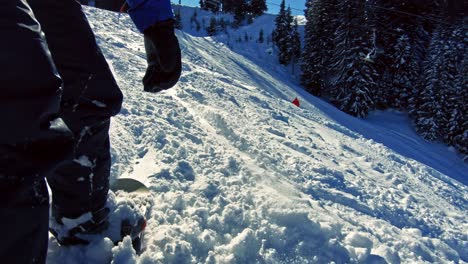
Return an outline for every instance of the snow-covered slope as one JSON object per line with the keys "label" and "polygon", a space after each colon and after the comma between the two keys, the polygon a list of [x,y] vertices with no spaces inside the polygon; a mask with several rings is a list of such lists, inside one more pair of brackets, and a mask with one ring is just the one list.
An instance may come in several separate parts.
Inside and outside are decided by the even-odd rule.
{"label": "snow-covered slope", "polygon": [[[468,261],[467,214],[468,202],[467,167],[456,154],[441,146],[428,143],[418,139],[402,113],[376,113],[365,121],[343,114],[328,104],[302,91],[287,74],[288,70],[271,64],[264,49],[253,42],[229,46],[209,38],[177,31],[183,52],[183,74],[176,88],[156,94],[144,93],[140,82],[146,66],[143,39],[125,15],[118,20],[118,14],[87,8],[87,13],[102,48],[125,95],[122,112],[113,119],[111,131],[113,162],[112,177],[135,177],[150,186],[151,194],[144,196],[117,193],[115,200],[132,202],[147,214],[148,220],[144,252],[136,257],[128,241],[115,247],[104,239],[85,247],[65,248],[58,246],[54,238],[50,238],[48,263],[218,263],[374,263],[464,263]],[[301,102],[300,109],[289,102],[297,96]]]}

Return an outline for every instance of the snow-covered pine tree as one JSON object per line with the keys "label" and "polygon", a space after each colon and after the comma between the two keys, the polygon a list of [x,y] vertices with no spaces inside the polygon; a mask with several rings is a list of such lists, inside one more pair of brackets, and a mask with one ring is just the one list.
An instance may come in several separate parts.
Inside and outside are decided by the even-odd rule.
{"label": "snow-covered pine tree", "polygon": [[441,75],[441,82],[446,84],[444,91],[445,99],[442,103],[442,107],[445,115],[443,122],[443,141],[448,144],[461,147],[460,151],[466,150],[467,142],[464,148],[462,143],[454,141],[456,137],[463,137],[464,133],[468,128],[467,111],[468,113],[468,86],[466,74],[467,64],[465,56],[467,38],[463,35],[466,34],[462,22],[458,25],[454,24],[448,26],[449,34],[448,40],[443,49],[443,63],[445,66],[445,70]]}
{"label": "snow-covered pine tree", "polygon": [[391,76],[391,89],[388,90],[387,94],[388,106],[403,110],[407,109],[410,103],[410,98],[413,98],[414,87],[418,85],[419,75],[419,67],[414,57],[410,39],[408,35],[402,34],[397,40],[395,45],[391,51],[393,51],[392,55],[392,65],[386,70],[391,71],[390,78]]}
{"label": "snow-covered pine tree", "polygon": [[445,84],[441,82],[441,74],[444,70],[442,49],[444,45],[444,30],[441,24],[433,34],[427,57],[425,63],[425,81],[421,92],[418,96],[419,101],[416,107],[415,121],[416,129],[425,139],[433,141],[441,138],[441,133],[440,120],[444,119],[444,113],[441,102],[445,98],[439,98],[445,94],[440,90],[444,88]]}
{"label": "snow-covered pine tree", "polygon": [[[454,32],[450,32],[450,28],[445,27],[446,32],[440,47],[441,51],[443,69],[441,69],[439,80],[441,86],[438,91],[438,100],[440,100],[442,114],[437,116],[438,117],[437,122],[441,130],[441,135],[444,142],[449,143],[453,140],[453,135],[450,135],[450,121],[454,113],[458,115],[457,106],[459,98],[456,89],[457,65],[457,55],[456,46],[453,35]],[[457,120],[456,116],[454,120]]]}
{"label": "snow-covered pine tree", "polygon": [[215,13],[220,11],[221,5],[219,1],[217,0],[201,0],[199,1],[200,5],[200,8],[204,10],[208,10]]}
{"label": "snow-covered pine tree", "polygon": [[237,25],[235,26],[240,26],[245,18],[247,14],[248,8],[247,0],[237,0],[232,12],[234,13],[234,23]]}
{"label": "snow-covered pine tree", "polygon": [[225,22],[227,21],[223,18],[225,17],[221,17],[220,21],[219,22],[219,26],[224,33],[227,33],[228,22]]}
{"label": "snow-covered pine tree", "polygon": [[366,24],[365,9],[365,0],[341,0],[338,5],[339,10],[338,14],[339,24],[335,37],[335,43],[336,47],[332,59],[332,66],[335,70],[331,85],[333,87],[330,92],[332,101],[340,109],[352,115],[360,117],[365,117],[374,107],[374,101],[372,97],[372,92],[375,88],[376,71],[371,63],[366,62],[362,59],[371,51],[372,44],[369,40],[369,32]]}
{"label": "snow-covered pine tree", "polygon": [[425,88],[426,79],[425,72],[427,68],[425,62],[429,60],[428,58],[430,50],[429,46],[431,44],[436,23],[429,18],[435,17],[437,13],[440,13],[440,5],[441,1],[435,0],[429,0],[422,3],[415,1],[403,1],[398,7],[399,11],[415,14],[417,16],[408,16],[402,15],[400,16],[402,21],[401,25],[410,38],[412,43],[415,65],[418,65],[419,77],[414,88],[414,97],[410,99],[410,114],[414,113],[413,107],[422,104],[417,101],[421,98],[417,95],[422,92]]}
{"label": "snow-covered pine tree", "polygon": [[267,9],[266,0],[251,0],[250,2],[249,9],[250,13],[255,17],[261,16]]}
{"label": "snow-covered pine tree", "polygon": [[291,14],[291,10],[288,6],[288,9],[285,8],[285,0],[282,0],[279,13],[276,18],[275,21],[276,28],[273,32],[273,40],[275,44],[278,48],[279,53],[278,58],[279,56],[279,63],[286,65],[290,63],[292,58],[290,47],[292,40],[291,40],[293,28],[292,26],[293,18]]}
{"label": "snow-covered pine tree", "polygon": [[[451,145],[453,146],[459,151],[464,154],[468,154],[468,124],[467,115],[468,107],[466,106],[468,103],[468,93],[466,88],[463,92],[462,90],[460,97],[464,97],[464,100],[458,101],[454,107],[451,113],[449,122],[448,127],[448,134],[444,135],[444,139]],[[465,105],[461,104],[465,103]]]}
{"label": "snow-covered pine tree", "polygon": [[392,100],[389,99],[391,92],[397,94],[396,89],[393,85],[393,74],[390,69],[394,62],[392,58],[393,48],[396,42],[397,37],[396,30],[402,30],[397,27],[395,19],[396,15],[391,10],[395,10],[395,1],[387,0],[372,0],[366,2],[366,14],[369,28],[372,32],[372,40],[375,45],[369,57],[373,62],[373,66],[380,77],[376,81],[376,86],[374,92],[373,90],[375,104],[377,109],[385,109],[389,107]]}
{"label": "snow-covered pine tree", "polygon": [[[460,110],[458,114],[452,114],[453,122],[451,119],[451,124],[450,129],[453,130],[452,134],[454,135],[452,144],[454,145],[457,150],[466,155],[468,155],[468,77],[466,74],[468,71],[468,62],[466,58],[466,48],[468,43],[468,39],[467,32],[464,27],[468,19],[464,18],[460,26],[463,40],[459,50],[461,51],[463,55],[461,55],[462,61],[459,65],[456,85],[457,89],[457,93],[459,94],[458,106]],[[457,120],[458,122],[454,121]]]}
{"label": "snow-covered pine tree", "polygon": [[235,9],[236,3],[237,5],[237,0],[222,0],[222,11],[226,13],[233,13]]}
{"label": "snow-covered pine tree", "polygon": [[456,97],[455,101],[457,102],[451,115],[451,118],[449,122],[449,139],[451,144],[459,151],[465,155],[465,161],[468,156],[468,77],[466,73],[468,72],[468,62],[466,58],[466,48],[468,44],[468,33],[466,30],[466,26],[468,19],[465,15],[463,4],[457,8],[459,10],[449,10],[450,15],[456,13],[455,19],[451,20],[450,22],[457,25],[453,32],[453,35],[457,57],[455,85]]}
{"label": "snow-covered pine tree", "polygon": [[195,27],[197,32],[199,32],[201,28],[201,25],[198,19],[198,16],[197,9],[194,9],[194,13],[192,15],[190,19],[190,23],[192,30],[194,26]]}
{"label": "snow-covered pine tree", "polygon": [[291,33],[291,44],[290,44],[288,53],[292,54],[291,55],[292,69],[292,73],[295,74],[294,68],[296,63],[300,60],[301,54],[301,40],[298,28],[298,23],[297,19],[294,19],[294,24]]}
{"label": "snow-covered pine tree", "polygon": [[[467,143],[463,143],[460,140],[466,139],[466,129],[467,131],[466,117],[467,107],[466,76],[465,47],[467,38],[464,23],[464,14],[460,15],[461,19],[457,20],[451,16],[447,9],[448,6],[444,3],[439,9],[440,16],[439,20],[446,20],[438,23],[432,35],[431,43],[427,52],[425,63],[425,84],[423,88],[422,96],[417,97],[420,101],[416,111],[415,122],[418,130],[426,139],[433,140],[440,139],[449,144],[454,145],[461,151],[466,148]],[[433,25],[422,24],[431,29]],[[432,6],[437,6],[437,2]],[[462,26],[455,26],[458,24]]]}
{"label": "snow-covered pine tree", "polygon": [[260,28],[259,35],[257,42],[260,43],[264,43],[264,31],[265,30],[261,29]]}
{"label": "snow-covered pine tree", "polygon": [[304,39],[304,49],[302,57],[301,70],[302,70],[301,81],[306,90],[315,95],[320,96],[324,81],[323,80],[326,67],[324,63],[323,53],[321,40],[325,39],[324,32],[324,24],[326,21],[323,16],[323,0],[307,0],[306,3],[305,16],[307,21],[305,26]]}
{"label": "snow-covered pine tree", "polygon": [[320,95],[326,85],[326,79],[330,69],[330,59],[334,50],[334,36],[336,29],[336,0],[307,0],[305,14],[307,21],[304,34],[304,49],[302,55],[302,61],[301,66],[302,72],[301,81],[307,91],[315,95]]}
{"label": "snow-covered pine tree", "polygon": [[174,27],[180,30],[183,28],[181,13],[180,10],[180,6],[175,12],[174,17],[175,15],[174,21],[175,19],[174,26]]}
{"label": "snow-covered pine tree", "polygon": [[211,17],[209,23],[208,27],[206,29],[207,33],[209,36],[213,36],[217,34],[217,21],[215,17]]}

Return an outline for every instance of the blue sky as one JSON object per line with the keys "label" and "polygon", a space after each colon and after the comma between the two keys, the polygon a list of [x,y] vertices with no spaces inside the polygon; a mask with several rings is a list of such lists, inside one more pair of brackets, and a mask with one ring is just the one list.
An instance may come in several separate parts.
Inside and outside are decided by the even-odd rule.
{"label": "blue sky", "polygon": [[[286,0],[286,6],[290,6],[292,10],[293,15],[302,15],[304,14],[303,10],[305,9],[305,0]],[[281,0],[267,0],[268,12],[267,10],[268,13],[277,14],[279,10],[279,6],[281,2]],[[199,0],[182,0],[182,4],[184,5],[191,6],[199,6]],[[178,2],[178,0],[171,0],[174,2]]]}

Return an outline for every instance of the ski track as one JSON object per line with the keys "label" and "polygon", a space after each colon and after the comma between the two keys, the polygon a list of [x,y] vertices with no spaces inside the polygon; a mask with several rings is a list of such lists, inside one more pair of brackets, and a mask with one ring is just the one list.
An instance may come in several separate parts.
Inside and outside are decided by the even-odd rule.
{"label": "ski track", "polygon": [[[142,36],[131,25],[127,15],[117,20],[117,14],[86,8],[99,43],[115,74],[125,96],[122,112],[113,119],[111,130],[113,164],[111,177],[132,177],[144,182],[151,188],[150,197],[131,196],[148,217],[148,225],[144,240],[145,249],[141,256],[131,255],[131,246],[124,243],[119,246],[92,246],[71,250],[49,246],[49,263],[97,263],[94,254],[98,247],[103,247],[114,263],[327,263],[331,261],[338,263],[466,263],[468,259],[467,219],[468,195],[466,186],[417,161],[407,158],[331,119],[329,114],[305,100],[305,107],[298,108],[289,102],[296,96],[295,90],[277,79],[271,69],[261,67],[247,58],[208,38],[195,37],[179,31],[178,36],[183,50],[183,73],[179,83],[173,89],[156,94],[144,93],[140,82],[146,66]],[[122,198],[127,194],[117,193]]]}

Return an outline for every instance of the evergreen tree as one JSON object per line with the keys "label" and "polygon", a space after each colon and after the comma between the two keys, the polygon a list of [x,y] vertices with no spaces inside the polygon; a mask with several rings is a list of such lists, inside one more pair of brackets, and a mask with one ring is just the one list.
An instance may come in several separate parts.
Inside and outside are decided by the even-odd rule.
{"label": "evergreen tree", "polygon": [[330,67],[329,66],[331,55],[334,50],[333,36],[336,30],[336,23],[334,18],[336,15],[336,0],[307,0],[305,14],[307,21],[305,26],[304,47],[304,51],[302,55],[302,60],[301,67],[302,71],[301,80],[302,83],[308,91],[315,95],[320,95],[325,84],[325,79]]}
{"label": "evergreen tree", "polygon": [[444,115],[441,103],[441,98],[438,97],[441,93],[440,89],[443,89],[444,84],[439,81],[444,67],[442,59],[442,52],[441,48],[443,39],[443,29],[440,25],[439,27],[434,33],[429,50],[428,58],[425,63],[425,81],[424,86],[419,96],[418,95],[419,101],[416,110],[415,120],[416,128],[419,134],[423,136],[425,139],[433,141],[441,138],[440,129],[440,120],[442,120]]}
{"label": "evergreen tree", "polygon": [[260,43],[264,43],[264,32],[262,28],[259,32],[259,37],[257,42]]}
{"label": "evergreen tree", "polygon": [[220,3],[216,0],[201,0],[199,1],[200,7],[201,9],[211,11],[215,13],[220,11]]}
{"label": "evergreen tree", "polygon": [[[421,95],[418,97],[419,103],[416,108],[415,122],[418,132],[425,138],[429,140],[442,140],[446,143],[454,146],[463,153],[467,152],[466,133],[468,128],[466,120],[468,99],[467,94],[465,51],[466,40],[464,34],[464,27],[462,22],[460,26],[444,22],[438,24],[432,36],[431,43],[427,52],[424,75],[425,81]],[[442,8],[442,14],[445,18],[449,18],[448,13]]]}
{"label": "evergreen tree", "polygon": [[[459,92],[458,97],[457,103],[454,108],[451,114],[451,118],[449,121],[449,128],[448,139],[451,145],[452,145],[460,152],[468,156],[468,88],[468,82],[466,77],[463,77],[463,87],[459,87],[458,92]],[[465,68],[464,66],[465,74],[468,68],[465,61]]]}
{"label": "evergreen tree", "polygon": [[[428,23],[427,17],[433,16],[437,5],[438,0],[429,0],[422,4],[421,2],[405,0],[396,2],[389,0],[375,0],[368,2],[369,22],[375,30],[377,36],[376,40],[377,52],[374,66],[381,77],[377,82],[377,89],[375,95],[376,106],[383,109],[389,107],[400,108],[407,108],[412,115],[415,113],[415,107],[420,104],[418,96],[422,91],[423,75],[423,65],[430,40],[430,36],[433,29],[432,22]],[[400,64],[403,58],[406,65]],[[406,81],[409,85],[402,85]]]}
{"label": "evergreen tree", "polygon": [[204,4],[205,10],[208,10],[214,13],[216,13],[220,11],[221,7],[221,5],[219,1],[217,0],[204,0]]}
{"label": "evergreen tree", "polygon": [[292,71],[294,75],[294,67],[295,65],[299,60],[301,56],[301,42],[300,35],[298,29],[298,24],[297,19],[294,19],[294,24],[293,28],[291,32],[291,42],[288,53],[292,54],[291,55],[292,67]]}
{"label": "evergreen tree", "polygon": [[453,114],[458,114],[456,107],[458,102],[456,87],[456,79],[457,74],[456,63],[457,56],[456,55],[456,45],[454,45],[453,39],[446,35],[451,35],[448,28],[447,31],[440,44],[441,54],[440,52],[443,67],[440,72],[438,82],[440,86],[437,95],[437,100],[440,100],[442,114],[438,115],[437,122],[440,128],[440,133],[444,142],[448,143],[450,144],[453,139],[453,135],[450,134],[449,124]]}
{"label": "evergreen tree", "polygon": [[442,103],[442,108],[444,112],[444,119],[440,121],[443,128],[443,138],[445,143],[452,145],[461,145],[454,140],[458,136],[463,136],[468,124],[467,118],[468,106],[468,89],[466,73],[465,47],[466,41],[463,36],[464,32],[463,26],[449,26],[447,30],[449,35],[448,39],[443,48],[442,62],[445,67],[441,77],[441,83],[445,84],[443,91],[444,95]]}
{"label": "evergreen tree", "polygon": [[182,19],[181,17],[180,6],[175,13],[175,20],[174,27],[180,30],[183,28]]}
{"label": "evergreen tree", "polygon": [[190,19],[191,28],[193,29],[193,26],[195,26],[197,32],[199,32],[201,30],[201,26],[199,21],[198,20],[198,14],[196,9],[194,9],[194,12]]}
{"label": "evergreen tree", "polygon": [[342,110],[350,114],[360,117],[366,116],[370,110],[374,109],[374,101],[372,95],[375,86],[376,72],[372,64],[362,60],[371,50],[371,45],[369,39],[364,10],[365,1],[347,0],[343,0],[338,4],[339,12],[339,25],[335,37],[335,42],[336,48],[332,60],[332,66],[335,70],[333,80],[330,84],[333,86],[331,91],[332,101]]}
{"label": "evergreen tree", "polygon": [[[412,42],[405,30],[403,30],[400,24],[401,13],[393,12],[391,10],[397,11],[399,4],[403,1],[397,2],[390,0],[374,0],[367,4],[367,13],[369,24],[373,31],[373,35],[376,49],[372,59],[377,73],[380,77],[376,82],[376,89],[374,93],[376,108],[383,109],[390,107],[395,107],[400,103],[396,101],[400,93],[398,89],[401,85],[400,83],[396,84],[398,78],[397,73],[404,73],[400,63],[403,59],[409,64],[411,60],[406,56],[412,53],[412,49],[407,46],[412,47]],[[382,8],[375,8],[377,6]],[[399,39],[402,35],[403,38]]]}
{"label": "evergreen tree", "polygon": [[410,98],[414,97],[413,93],[417,92],[413,88],[418,85],[419,72],[417,64],[413,54],[410,40],[408,35],[403,34],[397,41],[393,50],[393,54],[391,54],[393,58],[392,68],[393,72],[391,75],[392,85],[387,94],[388,98],[387,97],[388,102],[387,105],[395,108],[404,110],[407,109],[410,103]]}
{"label": "evergreen tree", "polygon": [[[458,74],[457,79],[457,92],[459,100],[457,100],[458,104],[456,109],[459,109],[458,113],[452,114],[452,117],[450,127],[453,138],[452,143],[458,151],[468,156],[468,88],[468,78],[465,73],[468,72],[468,63],[465,57],[466,53],[467,38],[465,38],[460,47],[463,51],[462,62],[460,65]],[[463,33],[467,31],[462,30]]]}
{"label": "evergreen tree", "polygon": [[264,12],[268,10],[267,9],[266,0],[251,0],[249,8],[250,13],[255,17],[263,15]]}
{"label": "evergreen tree", "polygon": [[247,17],[246,22],[247,20],[247,24],[249,24],[249,25],[253,23],[254,19],[254,18],[251,14],[247,14],[246,17]]}
{"label": "evergreen tree", "polygon": [[[468,155],[468,78],[466,74],[468,71],[468,63],[466,59],[466,48],[468,40],[465,27],[467,20],[464,15],[462,6],[459,10],[461,14],[459,21],[454,25],[458,25],[454,32],[455,48],[457,52],[456,67],[457,70],[455,82],[455,97],[456,105],[454,105],[449,124],[448,140],[457,150],[466,155]],[[465,156],[465,162],[467,157]]]}
{"label": "evergreen tree", "polygon": [[222,11],[228,13],[233,13],[235,9],[237,2],[237,0],[223,0],[222,3]]}
{"label": "evergreen tree", "polygon": [[247,13],[248,7],[246,0],[237,0],[232,12],[234,13],[234,23],[238,26],[240,26],[245,18]]}
{"label": "evergreen tree", "polygon": [[209,26],[206,29],[207,33],[209,36],[213,36],[217,34],[217,22],[215,17],[211,17],[209,22]]}
{"label": "evergreen tree", "polygon": [[219,22],[219,25],[221,29],[224,33],[227,33],[227,28],[228,24],[227,23],[223,17],[222,16]]}
{"label": "evergreen tree", "polygon": [[279,63],[287,65],[291,62],[292,56],[290,46],[292,42],[291,38],[293,34],[291,33],[293,29],[292,25],[293,19],[290,8],[286,9],[284,0],[281,1],[279,14],[276,16],[275,23],[276,27],[273,33],[273,40],[279,51]]}

